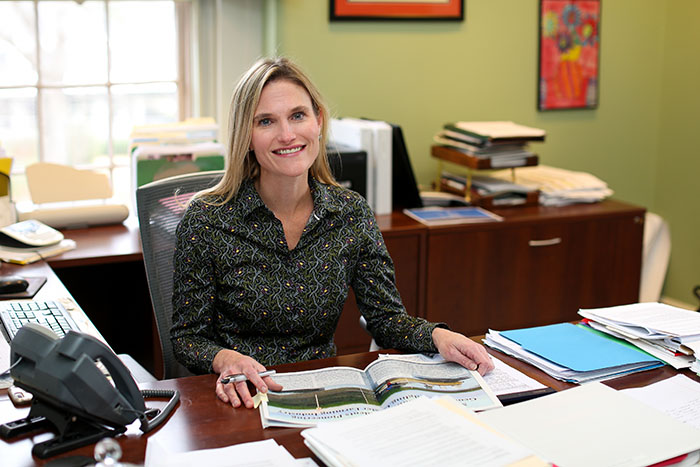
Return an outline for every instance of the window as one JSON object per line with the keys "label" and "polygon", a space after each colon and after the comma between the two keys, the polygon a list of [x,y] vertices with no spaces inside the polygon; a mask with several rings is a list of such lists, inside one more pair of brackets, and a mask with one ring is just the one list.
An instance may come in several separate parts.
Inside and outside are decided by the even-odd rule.
{"label": "window", "polygon": [[15,201],[29,200],[24,171],[26,166],[39,161],[52,162],[103,171],[110,176],[116,199],[129,205],[131,187],[128,142],[133,126],[177,121],[188,117],[184,102],[189,101],[187,60],[177,38],[188,37],[187,21],[178,21],[178,17],[188,12],[189,3],[160,0],[137,1],[103,0],[0,1],[0,144],[13,159],[12,190]]}

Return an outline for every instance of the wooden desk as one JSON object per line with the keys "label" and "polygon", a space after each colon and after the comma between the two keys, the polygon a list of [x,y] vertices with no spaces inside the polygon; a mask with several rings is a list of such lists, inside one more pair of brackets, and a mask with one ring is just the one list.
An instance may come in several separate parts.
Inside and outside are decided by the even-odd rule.
{"label": "wooden desk", "polygon": [[154,320],[144,265],[137,219],[131,216],[122,224],[63,230],[64,236],[75,241],[77,245],[76,249],[48,258],[47,262],[60,280],[117,353],[128,353],[152,374],[159,375],[156,364],[160,361],[160,346]]}
{"label": "wooden desk", "polygon": [[[58,278],[52,269],[44,262],[38,262],[22,266],[2,263],[2,274],[15,274],[29,277],[36,276],[36,277],[43,276],[47,278],[46,282],[32,299],[39,300],[53,300],[57,298],[66,298],[73,299],[71,295],[64,285]],[[4,336],[0,336],[0,368],[4,371],[9,365],[9,345],[6,341]],[[86,321],[82,319],[81,324]]]}
{"label": "wooden desk", "polygon": [[[147,439],[154,436],[173,452],[222,447],[247,442],[272,438],[282,445],[296,458],[313,456],[303,443],[299,428],[274,428],[262,429],[258,411],[241,408],[235,409],[219,401],[214,394],[216,375],[204,375],[156,382],[145,386],[151,388],[175,388],[180,391],[181,399],[179,405],[169,419],[160,428],[143,437],[136,431],[117,438],[123,450],[123,461],[143,463]],[[44,461],[32,458],[31,453],[33,442],[40,442],[52,436],[48,434],[40,434],[33,437],[25,437],[9,443],[0,440],[3,465],[12,466],[44,465]],[[278,372],[307,370],[340,365],[363,368],[377,357],[376,351],[324,359],[277,366]],[[606,384],[617,389],[642,386],[668,378],[678,373],[669,366],[614,379]],[[554,379],[527,364],[489,349],[490,353],[541,382],[557,390],[563,390],[574,386]],[[0,424],[25,416],[27,409],[16,410],[6,396],[0,396]],[[94,444],[62,455],[92,455]],[[693,372],[682,371],[695,380],[700,380]],[[480,341],[481,336],[474,339]]]}
{"label": "wooden desk", "polygon": [[138,220],[134,217],[129,217],[121,224],[75,229],[66,229],[62,231],[64,236],[75,241],[77,245],[75,249],[47,259],[52,268],[57,269],[79,266],[101,265],[128,262],[141,262],[143,258],[138,225]]}

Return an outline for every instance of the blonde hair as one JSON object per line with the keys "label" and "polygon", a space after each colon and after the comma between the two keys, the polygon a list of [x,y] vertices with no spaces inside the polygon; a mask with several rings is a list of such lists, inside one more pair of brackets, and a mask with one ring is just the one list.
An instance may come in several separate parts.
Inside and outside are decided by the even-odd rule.
{"label": "blonde hair", "polygon": [[213,187],[198,193],[197,197],[205,196],[209,203],[218,205],[226,203],[236,196],[244,180],[255,179],[259,174],[260,168],[254,153],[250,148],[254,115],[264,87],[271,82],[279,80],[287,80],[304,88],[310,97],[314,113],[322,119],[319,147],[319,154],[310,169],[311,175],[322,183],[338,185],[330,169],[326,148],[328,133],[329,111],[320,93],[305,73],[295,64],[285,57],[260,59],[240,79],[233,93],[229,114],[228,142],[225,172],[220,182]]}

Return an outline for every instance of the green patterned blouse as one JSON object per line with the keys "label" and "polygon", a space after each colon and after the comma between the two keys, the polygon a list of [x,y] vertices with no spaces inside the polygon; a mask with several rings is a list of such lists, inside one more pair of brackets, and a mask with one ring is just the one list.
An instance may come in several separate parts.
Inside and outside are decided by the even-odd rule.
{"label": "green patterned blouse", "polygon": [[192,371],[198,373],[212,372],[212,359],[222,349],[229,348],[250,356],[265,366],[332,356],[336,353],[333,337],[350,285],[354,290],[359,310],[367,320],[367,327],[380,346],[416,352],[436,352],[431,333],[436,325],[406,314],[395,285],[393,265],[370,207],[360,195],[347,189],[323,184],[309,177],[314,209],[297,245],[292,251],[288,249],[281,223],[264,204],[251,181],[244,182],[237,196],[227,204],[214,206],[197,199],[188,208],[178,227],[174,277],[172,342],[177,359]]}

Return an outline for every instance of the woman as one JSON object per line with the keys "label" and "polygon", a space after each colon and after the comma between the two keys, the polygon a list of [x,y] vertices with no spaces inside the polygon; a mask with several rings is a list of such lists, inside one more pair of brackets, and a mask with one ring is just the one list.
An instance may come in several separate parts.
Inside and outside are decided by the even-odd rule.
{"label": "woman", "polygon": [[[350,285],[354,289],[359,309],[367,321],[367,327],[380,346],[416,352],[440,352],[445,358],[484,373],[494,367],[484,347],[439,325],[406,314],[395,286],[393,266],[370,208],[361,196],[338,185],[331,174],[325,150],[329,113],[317,89],[297,66],[285,58],[260,60],[240,80],[231,99],[227,169],[219,185],[194,197],[178,227],[174,282],[172,342],[177,359],[196,373],[215,372],[222,376],[243,373],[260,392],[282,389],[271,377],[260,378],[257,374],[270,365],[335,355],[333,337]],[[220,399],[237,407],[254,405],[246,382],[223,384],[219,377],[215,390]]]}

